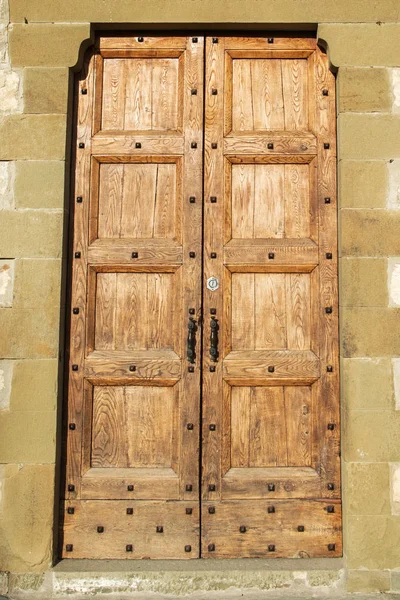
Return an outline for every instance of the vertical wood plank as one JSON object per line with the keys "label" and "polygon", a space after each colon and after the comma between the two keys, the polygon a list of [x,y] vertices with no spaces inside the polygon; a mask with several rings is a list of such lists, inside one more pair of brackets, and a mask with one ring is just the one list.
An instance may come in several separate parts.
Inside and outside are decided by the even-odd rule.
{"label": "vertical wood plank", "polygon": [[282,165],[255,165],[255,181],[254,222],[254,238],[284,238],[285,215],[284,192],[284,174]]}
{"label": "vertical wood plank", "polygon": [[255,349],[283,349],[287,347],[286,301],[285,274],[255,274]]}
{"label": "vertical wood plank", "polygon": [[232,171],[232,187],[231,191],[232,195],[231,213],[232,217],[232,238],[250,238],[254,237],[254,213],[255,191],[255,165],[231,165]]}
{"label": "vertical wood plank", "polygon": [[311,391],[309,387],[298,386],[284,387],[284,398],[287,436],[287,444],[288,466],[311,466],[312,403],[311,398]]}
{"label": "vertical wood plank", "polygon": [[287,321],[287,339],[288,349],[293,350],[305,350],[310,348],[310,332],[311,328],[310,323],[311,316],[310,313],[310,279],[309,275],[292,273],[286,275],[286,299]]}
{"label": "vertical wood plank", "polygon": [[232,277],[232,350],[253,350],[255,346],[255,275],[251,273],[249,274],[238,274],[234,273]]}
{"label": "vertical wood plank", "polygon": [[306,130],[308,127],[308,92],[307,61],[303,59],[285,59],[281,61],[285,119],[285,130]]}
{"label": "vertical wood plank", "polygon": [[252,434],[250,421],[251,401],[251,389],[248,387],[233,387],[231,390],[231,451],[231,467],[250,467],[250,449]]}
{"label": "vertical wood plank", "polygon": [[285,237],[290,238],[308,238],[310,235],[310,223],[311,219],[310,206],[309,165],[288,164],[284,166],[284,178],[285,233]]}
{"label": "vertical wood plank", "polygon": [[284,396],[282,387],[252,387],[251,393],[250,429],[251,433],[250,456],[250,466],[254,467],[287,466],[286,423],[286,417],[284,409]]}

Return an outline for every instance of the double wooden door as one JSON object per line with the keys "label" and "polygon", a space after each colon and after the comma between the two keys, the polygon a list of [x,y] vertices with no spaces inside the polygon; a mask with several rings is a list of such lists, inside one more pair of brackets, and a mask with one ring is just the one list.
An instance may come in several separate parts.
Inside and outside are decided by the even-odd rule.
{"label": "double wooden door", "polygon": [[77,83],[70,340],[68,356],[68,403],[65,492],[62,508],[62,557],[83,558],[147,558],[310,557],[341,556],[336,197],[335,87],[326,56],[311,38],[265,37],[100,37]]}

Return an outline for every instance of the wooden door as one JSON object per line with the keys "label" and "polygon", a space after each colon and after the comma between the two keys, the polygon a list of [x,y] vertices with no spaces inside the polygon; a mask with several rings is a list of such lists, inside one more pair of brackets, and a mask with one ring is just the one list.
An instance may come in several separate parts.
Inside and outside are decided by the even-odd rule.
{"label": "wooden door", "polygon": [[180,37],[102,37],[78,84],[76,163],[72,264],[67,455],[62,556],[72,558],[191,558],[199,556],[199,471],[200,360],[198,344],[192,363],[185,358],[189,324],[198,323],[201,307],[201,265],[203,90],[204,38]]}
{"label": "wooden door", "polygon": [[341,534],[338,377],[335,89],[327,58],[311,38],[287,38],[103,36],[78,82],[76,157],[73,230],[66,481],[63,508],[62,556],[72,558],[204,558],[341,556]]}
{"label": "wooden door", "polygon": [[338,380],[338,319],[337,286],[335,90],[327,59],[312,39],[219,37],[206,40],[205,118],[204,269],[203,462],[202,556],[209,558],[252,557],[316,557],[341,555],[341,528]]}

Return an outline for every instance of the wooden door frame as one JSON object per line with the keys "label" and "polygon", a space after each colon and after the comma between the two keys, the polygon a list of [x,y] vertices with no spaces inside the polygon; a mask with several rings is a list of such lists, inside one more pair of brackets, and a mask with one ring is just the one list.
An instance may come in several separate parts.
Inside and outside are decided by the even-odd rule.
{"label": "wooden door frame", "polygon": [[[290,24],[286,27],[277,27],[273,25],[255,26],[251,24],[232,27],[228,25],[214,26],[192,24],[173,26],[162,24],[154,24],[150,27],[141,27],[137,28],[133,25],[124,24],[119,26],[111,26],[107,23],[100,25],[93,26],[92,37],[81,43],[77,65],[69,73],[81,72],[84,58],[91,52],[94,45],[93,41],[100,33],[104,34],[108,32],[114,35],[128,35],[133,31],[138,34],[149,35],[177,35],[232,36],[243,35],[250,37],[261,35],[265,36],[306,37],[315,37],[317,41],[317,46],[327,54],[327,45],[324,40],[318,39],[316,33],[316,27],[308,25],[299,28]],[[57,432],[56,487],[54,516],[55,520],[53,554],[53,564],[59,563],[59,520],[60,490],[65,482],[65,454],[64,449],[67,427],[66,413],[68,394],[68,365],[65,356],[60,367],[60,379],[62,380],[61,409],[57,427]],[[72,210],[69,210],[68,217],[65,221],[66,241],[66,265],[63,269],[63,296],[66,301],[66,307],[71,306],[71,288],[68,284],[72,271],[74,218]],[[67,123],[68,136],[66,140],[73,140],[76,121],[76,109],[77,87],[75,83],[75,77],[70,77],[69,96],[70,117]],[[67,311],[63,319],[60,327],[62,342],[60,349],[64,354],[71,322],[71,311]],[[76,158],[76,148],[72,141],[68,141],[70,162],[70,181],[74,176],[73,168]],[[67,206],[71,208],[75,200],[73,196],[73,185],[66,183],[68,197]],[[329,70],[336,75],[337,71],[336,67],[329,62]],[[336,172],[339,159],[337,155],[336,160]],[[243,559],[233,559],[238,562]]]}

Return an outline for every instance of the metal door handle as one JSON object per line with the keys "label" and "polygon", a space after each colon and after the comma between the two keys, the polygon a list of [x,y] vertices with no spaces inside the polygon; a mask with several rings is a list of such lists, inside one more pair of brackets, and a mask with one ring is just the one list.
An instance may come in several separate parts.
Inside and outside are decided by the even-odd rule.
{"label": "metal door handle", "polygon": [[187,349],[187,358],[190,363],[195,363],[195,356],[196,334],[197,326],[195,321],[193,318],[189,318],[188,326]]}
{"label": "metal door handle", "polygon": [[210,357],[213,362],[217,362],[219,354],[218,349],[218,331],[219,327],[217,319],[212,316],[210,324]]}

